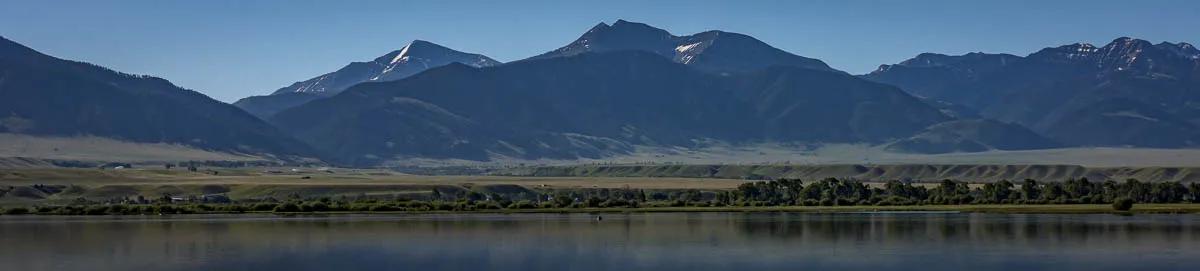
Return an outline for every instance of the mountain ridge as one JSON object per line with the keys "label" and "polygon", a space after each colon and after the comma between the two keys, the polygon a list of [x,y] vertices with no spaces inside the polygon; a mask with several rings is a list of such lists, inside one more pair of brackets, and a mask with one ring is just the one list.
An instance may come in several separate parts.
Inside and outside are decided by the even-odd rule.
{"label": "mountain ridge", "polygon": [[894,87],[862,80],[844,73],[780,66],[745,75],[725,76],[700,71],[647,51],[613,51],[517,62],[483,69],[462,65],[446,65],[399,81],[362,84],[332,98],[316,101],[280,113],[270,121],[344,162],[374,164],[398,157],[412,156],[486,160],[494,154],[527,159],[551,158],[602,157],[629,152],[632,145],[691,146],[710,139],[738,142],[773,141],[880,142],[903,137],[936,123],[952,119],[934,108]]}
{"label": "mountain ridge", "polygon": [[647,51],[668,58],[675,62],[685,64],[707,72],[722,74],[727,73],[743,73],[778,65],[783,65],[830,71],[837,71],[822,61],[793,54],[774,47],[747,35],[716,30],[711,30],[685,36],[676,36],[667,31],[646,24],[622,20],[618,20],[611,25],[601,22],[567,45],[551,51],[525,59],[530,60],[570,56],[586,52],[603,52],[627,50]]}
{"label": "mountain ridge", "polygon": [[483,55],[461,52],[430,42],[418,39],[411,42],[400,49],[389,52],[370,61],[352,62],[334,72],[330,72],[307,80],[296,82],[286,87],[280,88],[268,95],[246,97],[233,104],[263,119],[267,119],[280,111],[315,100],[333,96],[352,86],[366,82],[389,81],[402,79],[432,68],[454,63],[462,63],[477,67],[494,66],[502,63]]}
{"label": "mountain ridge", "polygon": [[0,37],[0,117],[0,132],[40,136],[96,136],[134,142],[183,144],[210,150],[246,153],[266,153],[284,156],[305,156],[311,154],[307,146],[291,138],[270,125],[233,106],[215,100],[198,92],[181,88],[161,78],[123,73],[89,63],[61,59],[41,53],[13,41]]}
{"label": "mountain ridge", "polygon": [[[1006,65],[992,66],[966,61],[921,65],[926,54],[892,65],[884,65],[878,70],[861,77],[896,85],[915,95],[936,99],[973,108],[985,117],[1023,125],[1060,142],[1080,146],[1185,147],[1200,145],[1200,93],[1193,91],[1200,87],[1200,54],[1190,44],[1163,42],[1156,44],[1140,39],[1120,37],[1103,46],[1077,43],[1045,48],[1023,57],[1003,57]],[[987,70],[983,73],[970,73],[965,70]],[[998,58],[996,54],[983,54],[991,58]],[[947,57],[965,59],[968,55]]]}

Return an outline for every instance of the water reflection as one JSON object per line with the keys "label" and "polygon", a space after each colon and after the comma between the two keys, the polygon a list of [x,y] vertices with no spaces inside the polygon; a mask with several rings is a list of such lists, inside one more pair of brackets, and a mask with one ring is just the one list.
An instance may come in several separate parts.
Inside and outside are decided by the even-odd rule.
{"label": "water reflection", "polygon": [[602,222],[586,214],[339,216],[276,217],[272,216],[98,217],[0,217],[0,270],[215,270],[280,270],[372,269],[411,270],[705,270],[755,269],[920,270],[1120,270],[1186,270],[1200,255],[1200,228],[1194,215],[1136,215],[873,214],[719,213],[663,213],[655,214],[605,214]]}

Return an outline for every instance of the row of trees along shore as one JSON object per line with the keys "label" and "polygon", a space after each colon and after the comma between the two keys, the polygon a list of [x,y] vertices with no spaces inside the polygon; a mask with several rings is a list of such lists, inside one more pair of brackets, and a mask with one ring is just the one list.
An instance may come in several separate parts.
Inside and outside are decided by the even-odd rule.
{"label": "row of trees along shore", "polygon": [[898,181],[889,181],[880,186],[873,187],[858,181],[829,178],[809,184],[796,179],[783,179],[742,184],[733,193],[742,205],[786,206],[791,205],[818,205],[827,206],[850,205],[946,205],[979,204],[1102,204],[1113,203],[1120,199],[1129,199],[1137,203],[1173,203],[1200,202],[1200,183],[1185,184],[1177,182],[1146,183],[1131,179],[1123,182],[1110,181],[1092,182],[1085,178],[1068,180],[1063,182],[1040,182],[1028,179],[1016,184],[1006,180],[979,185],[972,189],[967,182],[944,180],[932,188]]}
{"label": "row of trees along shore", "polygon": [[1068,180],[1064,182],[1042,182],[1027,180],[1017,183],[1002,181],[971,186],[962,181],[944,180],[934,186],[894,181],[872,185],[856,180],[829,178],[809,183],[796,179],[783,179],[745,183],[732,190],[708,190],[682,189],[649,191],[638,189],[614,189],[602,188],[540,191],[530,190],[514,193],[483,193],[467,190],[452,190],[435,189],[423,198],[402,198],[384,199],[368,197],[304,198],[294,195],[282,200],[271,198],[221,202],[173,202],[167,197],[155,200],[129,199],[98,202],[80,198],[70,204],[54,206],[15,207],[2,210],[0,214],[51,214],[74,215],[192,213],[293,212],[317,212],[468,211],[518,209],[584,208],[701,207],[768,206],[875,206],[920,205],[1011,204],[1094,204],[1131,203],[1200,203],[1200,183],[1183,184],[1178,182],[1145,183],[1136,180],[1092,182],[1085,178]]}

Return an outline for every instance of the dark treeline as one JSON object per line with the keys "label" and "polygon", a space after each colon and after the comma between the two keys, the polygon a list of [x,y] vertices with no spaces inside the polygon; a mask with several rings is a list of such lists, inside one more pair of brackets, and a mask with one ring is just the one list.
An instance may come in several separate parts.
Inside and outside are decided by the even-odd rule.
{"label": "dark treeline", "polygon": [[1029,179],[1018,183],[1002,181],[970,187],[966,182],[947,180],[930,186],[894,181],[871,186],[861,181],[830,178],[809,183],[794,179],[783,179],[745,183],[732,190],[705,191],[692,189],[658,190],[596,188],[568,190],[544,190],[514,189],[510,192],[485,192],[449,187],[436,188],[419,197],[391,198],[346,196],[310,198],[292,195],[284,199],[266,198],[235,201],[220,194],[188,197],[164,196],[156,198],[123,198],[95,201],[78,198],[73,203],[55,206],[16,207],[2,210],[0,214],[49,214],[72,215],[224,213],[263,212],[398,212],[511,210],[530,209],[679,207],[785,206],[871,206],[997,204],[1103,204],[1126,205],[1134,203],[1200,203],[1200,183],[1184,184],[1176,182],[1146,183],[1135,180],[1092,182],[1084,178],[1058,182],[1039,182]]}
{"label": "dark treeline", "polygon": [[1085,178],[1068,180],[1064,182],[1038,182],[1034,180],[1025,180],[1018,184],[1005,180],[972,188],[965,182],[944,180],[933,188],[896,181],[885,182],[881,187],[872,187],[862,182],[829,178],[806,185],[801,180],[787,179],[742,184],[733,193],[740,205],[773,206],[801,205],[808,206],[881,205],[1012,204],[1109,204],[1125,197],[1137,203],[1171,203],[1200,202],[1200,183],[1185,184],[1174,182],[1146,183],[1131,179],[1124,182],[1107,181],[1103,182],[1092,182]]}

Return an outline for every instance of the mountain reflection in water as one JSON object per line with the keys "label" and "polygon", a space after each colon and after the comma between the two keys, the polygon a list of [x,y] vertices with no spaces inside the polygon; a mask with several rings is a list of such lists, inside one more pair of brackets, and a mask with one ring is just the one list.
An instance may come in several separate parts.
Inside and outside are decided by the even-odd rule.
{"label": "mountain reflection in water", "polygon": [[439,270],[729,270],[733,269],[940,270],[1186,270],[1200,258],[1200,228],[1195,215],[1057,215],[900,213],[876,214],[722,213],[638,213],[630,214],[604,214],[602,221],[589,214],[503,214],[264,216],[85,217],[3,216],[0,221],[0,270],[321,270],[336,269]]}

